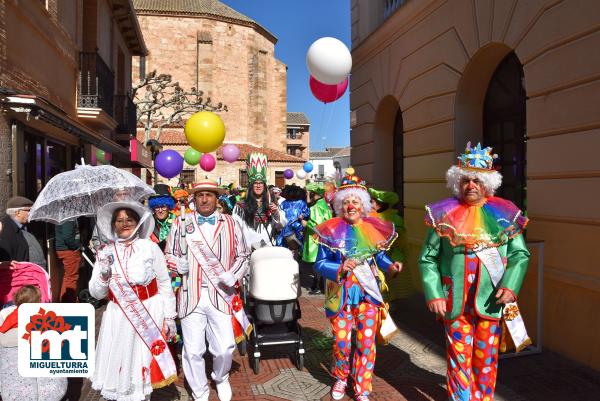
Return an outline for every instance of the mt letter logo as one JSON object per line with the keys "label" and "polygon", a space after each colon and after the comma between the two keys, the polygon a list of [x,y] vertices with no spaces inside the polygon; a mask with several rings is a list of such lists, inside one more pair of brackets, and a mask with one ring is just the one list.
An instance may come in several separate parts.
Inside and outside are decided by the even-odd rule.
{"label": "mt letter logo", "polygon": [[22,304],[18,311],[18,337],[19,373],[24,377],[88,377],[92,375],[94,366],[95,328],[95,314],[93,306],[89,304],[78,304],[55,303],[51,304]]}

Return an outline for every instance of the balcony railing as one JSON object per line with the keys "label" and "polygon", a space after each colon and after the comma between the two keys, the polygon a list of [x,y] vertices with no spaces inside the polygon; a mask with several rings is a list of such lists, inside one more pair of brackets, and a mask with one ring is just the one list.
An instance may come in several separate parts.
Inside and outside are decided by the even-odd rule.
{"label": "balcony railing", "polygon": [[78,85],[78,107],[87,108],[99,108],[103,110],[112,117],[114,114],[113,110],[114,92],[114,74],[98,54],[94,52],[80,52],[80,67]]}
{"label": "balcony railing", "polygon": [[384,20],[391,16],[396,10],[406,3],[407,0],[385,0],[384,15]]}
{"label": "balcony railing", "polygon": [[303,133],[295,131],[290,131],[287,131],[286,136],[287,139],[298,139],[298,140],[302,139]]}
{"label": "balcony railing", "polygon": [[115,110],[114,117],[118,124],[116,131],[119,134],[127,134],[135,136],[136,132],[137,121],[136,106],[129,95],[114,95],[115,105]]}

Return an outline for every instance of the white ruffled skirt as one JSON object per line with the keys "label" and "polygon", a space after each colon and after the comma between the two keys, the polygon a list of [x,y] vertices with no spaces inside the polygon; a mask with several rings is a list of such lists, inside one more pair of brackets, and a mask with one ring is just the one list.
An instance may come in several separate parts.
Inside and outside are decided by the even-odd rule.
{"label": "white ruffled skirt", "polygon": [[[113,302],[109,302],[103,316],[96,351],[96,359],[95,370],[91,380],[93,389],[100,391],[102,396],[107,400],[130,401],[138,401],[146,399],[152,392],[149,368],[152,356],[149,350],[117,304]],[[162,328],[164,317],[164,299],[159,293],[143,302],[155,322]]]}

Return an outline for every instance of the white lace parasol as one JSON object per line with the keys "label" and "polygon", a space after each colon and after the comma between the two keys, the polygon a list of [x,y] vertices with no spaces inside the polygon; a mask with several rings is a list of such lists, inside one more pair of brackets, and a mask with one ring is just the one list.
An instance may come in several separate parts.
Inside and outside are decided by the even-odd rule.
{"label": "white lace parasol", "polygon": [[49,222],[57,224],[83,216],[95,216],[99,208],[111,202],[126,200],[142,201],[155,193],[152,188],[130,172],[108,165],[99,166],[77,165],[75,169],[58,174],[49,181],[40,193],[30,211],[29,220],[36,220]]}

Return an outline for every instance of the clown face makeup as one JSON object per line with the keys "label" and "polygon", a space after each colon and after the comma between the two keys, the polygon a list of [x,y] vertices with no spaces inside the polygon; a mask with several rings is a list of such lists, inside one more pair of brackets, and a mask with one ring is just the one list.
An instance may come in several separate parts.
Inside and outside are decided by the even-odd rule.
{"label": "clown face makeup", "polygon": [[350,224],[356,224],[360,222],[362,218],[363,212],[363,207],[361,199],[355,196],[351,195],[342,200],[342,217]]}

